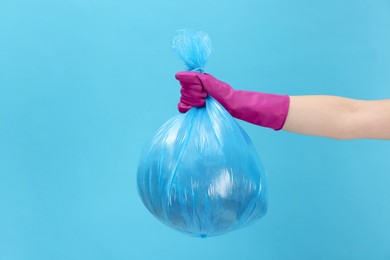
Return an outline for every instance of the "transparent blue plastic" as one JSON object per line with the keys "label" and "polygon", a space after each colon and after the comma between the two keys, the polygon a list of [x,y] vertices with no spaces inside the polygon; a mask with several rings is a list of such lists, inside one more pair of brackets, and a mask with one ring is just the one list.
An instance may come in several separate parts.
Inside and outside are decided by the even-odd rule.
{"label": "transparent blue plastic", "polygon": [[188,71],[204,72],[204,68],[207,62],[212,50],[211,40],[207,34],[201,31],[196,32],[196,31],[189,29],[183,29],[177,31],[176,35],[173,40],[173,49],[179,57],[184,63]]}
{"label": "transparent blue plastic", "polygon": [[[251,223],[265,215],[267,210],[267,196],[265,174],[264,170],[256,151],[249,137],[230,114],[216,101],[212,97],[207,97],[205,107],[190,109],[186,114],[178,114],[163,125],[145,146],[140,159],[137,176],[138,191],[143,202],[148,210],[161,221],[171,227],[192,236],[206,237],[220,235]],[[188,63],[190,68],[197,70],[203,68],[210,52],[210,41],[207,36],[204,42],[198,35],[204,39],[206,34],[185,30],[179,32],[174,41],[175,47],[182,59],[190,58]],[[179,41],[185,34],[186,41]]]}

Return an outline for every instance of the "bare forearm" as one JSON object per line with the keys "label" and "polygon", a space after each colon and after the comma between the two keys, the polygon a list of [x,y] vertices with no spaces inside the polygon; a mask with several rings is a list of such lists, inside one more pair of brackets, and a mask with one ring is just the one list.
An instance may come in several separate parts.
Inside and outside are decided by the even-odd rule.
{"label": "bare forearm", "polygon": [[290,96],[290,108],[283,130],[298,133],[311,135],[322,136],[339,139],[373,138],[380,139],[390,139],[390,100],[365,101],[333,96]]}

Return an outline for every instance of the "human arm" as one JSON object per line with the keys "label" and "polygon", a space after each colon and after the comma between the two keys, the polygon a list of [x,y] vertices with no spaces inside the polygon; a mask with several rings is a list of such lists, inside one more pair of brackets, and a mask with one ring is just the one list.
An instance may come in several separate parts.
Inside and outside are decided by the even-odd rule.
{"label": "human arm", "polygon": [[390,139],[390,100],[384,100],[366,101],[334,96],[290,96],[290,105],[286,120],[282,130],[302,134],[328,137],[338,139],[357,139],[362,138],[385,139]]}
{"label": "human arm", "polygon": [[182,86],[181,91],[182,95],[179,105],[179,112],[185,112],[193,106],[203,106],[205,97],[209,94],[219,102],[236,118],[261,126],[303,134],[328,137],[338,139],[352,139],[363,138],[390,139],[390,100],[365,101],[333,96],[289,96],[237,90],[210,75],[191,72],[180,72],[175,75]]}

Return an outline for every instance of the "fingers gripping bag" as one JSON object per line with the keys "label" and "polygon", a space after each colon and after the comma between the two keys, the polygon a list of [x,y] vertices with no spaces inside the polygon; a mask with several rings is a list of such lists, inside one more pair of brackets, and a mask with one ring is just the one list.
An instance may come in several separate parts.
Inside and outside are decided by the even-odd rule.
{"label": "fingers gripping bag", "polygon": [[[155,217],[168,226],[192,236],[205,237],[221,235],[252,223],[266,214],[267,208],[267,190],[264,170],[258,155],[249,137],[230,114],[215,100],[211,97],[206,97],[206,106],[191,109],[186,113],[175,116],[165,123],[145,146],[141,154],[137,175],[138,192],[145,206]],[[173,43],[173,49],[185,63],[187,70],[196,71],[203,73],[204,67],[211,52],[211,43],[207,34],[186,29],[178,31]]]}

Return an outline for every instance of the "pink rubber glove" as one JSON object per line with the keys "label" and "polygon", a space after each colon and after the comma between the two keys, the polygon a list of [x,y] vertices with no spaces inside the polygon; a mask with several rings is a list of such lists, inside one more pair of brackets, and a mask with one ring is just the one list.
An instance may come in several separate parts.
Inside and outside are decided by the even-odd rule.
{"label": "pink rubber glove", "polygon": [[229,85],[219,80],[208,74],[203,74],[195,72],[178,72],[175,76],[182,86],[181,91],[182,96],[178,105],[178,110],[183,113],[194,107],[200,107],[205,105],[205,99],[208,94],[216,100],[234,117],[260,126],[267,127],[277,130],[282,129],[288,114],[290,99],[288,95],[278,95],[255,92],[235,90]]}

